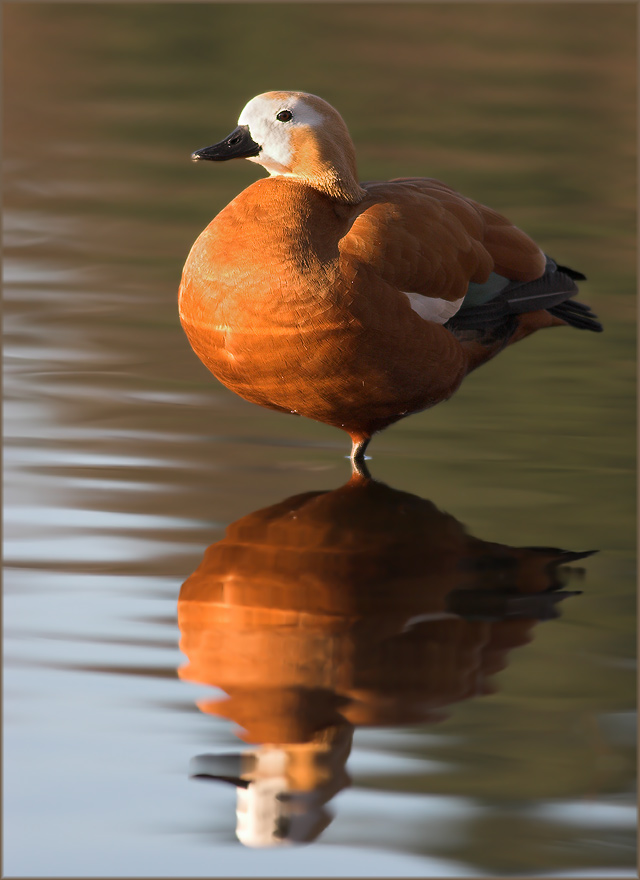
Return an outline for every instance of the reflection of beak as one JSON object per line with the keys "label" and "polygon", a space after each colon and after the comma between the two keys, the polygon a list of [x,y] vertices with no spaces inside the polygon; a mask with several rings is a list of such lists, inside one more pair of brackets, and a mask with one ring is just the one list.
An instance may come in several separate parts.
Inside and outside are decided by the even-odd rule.
{"label": "reflection of beak", "polygon": [[237,754],[227,755],[214,755],[206,754],[194,757],[190,763],[190,778],[204,779],[206,780],[228,782],[240,788],[248,788],[250,781],[242,778],[242,756]]}
{"label": "reflection of beak", "polygon": [[217,144],[195,151],[191,156],[192,161],[203,160],[224,161],[235,158],[245,158],[257,156],[261,150],[260,146],[252,140],[248,126],[240,125],[226,138]]}

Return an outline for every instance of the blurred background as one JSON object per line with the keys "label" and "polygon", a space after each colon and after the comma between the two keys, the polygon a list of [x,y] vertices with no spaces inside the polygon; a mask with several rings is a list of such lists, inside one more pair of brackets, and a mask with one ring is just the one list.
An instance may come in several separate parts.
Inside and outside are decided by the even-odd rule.
{"label": "blurred background", "polygon": [[[634,876],[635,624],[636,7],[628,3],[225,4],[191,3],[76,4],[4,3],[5,373],[5,873],[12,876],[269,876],[487,876],[524,873]],[[175,608],[181,586],[231,522],[301,492],[336,489],[348,479],[348,437],[326,426],[252,407],[220,386],[192,353],[178,323],[176,299],[182,265],[195,237],[218,211],[263,172],[249,162],[192,164],[190,152],[227,136],[250,97],[275,88],[320,94],[341,112],[356,144],[361,180],[415,175],[436,177],[505,214],[559,261],[588,275],[580,293],[606,325],[601,336],[563,329],[537,335],[472,374],[450,402],[393,426],[371,444],[374,477],[435,504],[484,541],[601,551],[585,562],[584,595],[571,598],[497,678],[497,693],[457,704],[442,724],[356,730],[348,769],[353,783],[334,799],[336,818],[312,847],[253,852],[236,842],[234,789],[188,781],[189,760],[200,751],[238,749],[232,724],[195,708],[212,688],[177,678],[183,663]]]}

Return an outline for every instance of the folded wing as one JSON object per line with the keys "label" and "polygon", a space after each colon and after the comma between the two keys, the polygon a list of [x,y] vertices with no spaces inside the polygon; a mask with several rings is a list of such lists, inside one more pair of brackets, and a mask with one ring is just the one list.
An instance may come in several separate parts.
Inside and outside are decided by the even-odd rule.
{"label": "folded wing", "polygon": [[[457,193],[445,184],[432,179],[408,178],[382,183],[367,183],[363,185],[370,196],[359,207],[359,212],[340,244],[341,257],[364,264],[384,281],[410,297],[412,308],[427,318],[443,323],[460,307],[471,283],[484,285],[494,273],[513,281],[528,282],[540,277],[545,272],[545,256],[532,240],[498,213]],[[454,304],[454,308],[440,308],[433,300]],[[421,307],[420,298],[427,301]]]}

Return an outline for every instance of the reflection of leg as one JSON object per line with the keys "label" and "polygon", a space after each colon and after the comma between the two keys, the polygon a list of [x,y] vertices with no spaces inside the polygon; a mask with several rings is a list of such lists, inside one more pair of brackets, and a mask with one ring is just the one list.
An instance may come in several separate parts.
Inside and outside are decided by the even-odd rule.
{"label": "reflection of leg", "polygon": [[350,457],[352,465],[353,472],[366,477],[370,477],[365,461],[365,453],[371,438],[365,438],[358,440],[352,439],[352,449]]}

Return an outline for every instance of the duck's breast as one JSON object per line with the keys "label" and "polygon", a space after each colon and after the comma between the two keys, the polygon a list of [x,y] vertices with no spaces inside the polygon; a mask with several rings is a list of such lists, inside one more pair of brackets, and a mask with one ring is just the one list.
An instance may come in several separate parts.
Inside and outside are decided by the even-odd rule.
{"label": "duck's breast", "polygon": [[295,409],[296,387],[329,370],[330,351],[337,357],[346,348],[335,336],[348,331],[351,324],[346,306],[340,294],[338,243],[349,222],[335,211],[330,198],[294,182],[276,178],[258,181],[238,196],[207,227],[194,244],[184,268],[179,297],[181,323],[197,355],[221,381],[249,400],[276,408]]}

